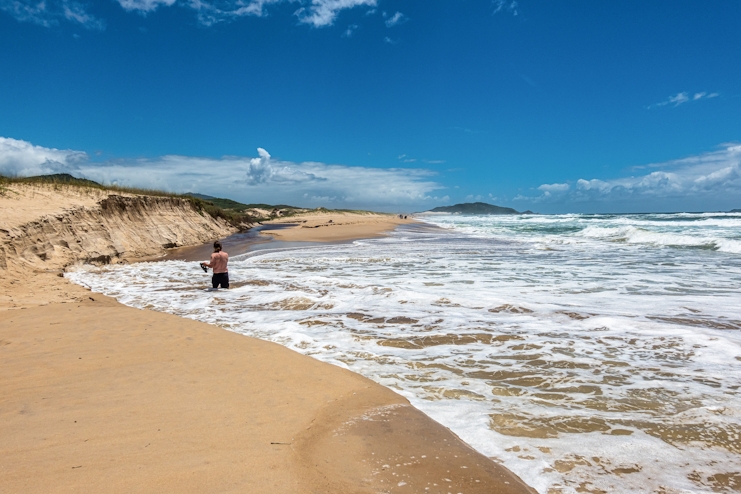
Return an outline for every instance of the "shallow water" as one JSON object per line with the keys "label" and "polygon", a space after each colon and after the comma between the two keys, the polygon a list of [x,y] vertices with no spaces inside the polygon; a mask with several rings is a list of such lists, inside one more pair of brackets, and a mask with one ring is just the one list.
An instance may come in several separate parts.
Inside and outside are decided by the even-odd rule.
{"label": "shallow water", "polygon": [[484,454],[498,459],[541,492],[741,492],[741,227],[741,214],[679,214],[671,215],[579,215],[488,217],[436,216],[425,219],[442,229],[404,228],[387,238],[311,248],[264,251],[238,256],[229,263],[234,290],[205,293],[209,278],[193,263],[171,261],[110,267],[68,274],[71,279],[130,305],[164,311],[220,325],[231,330],[281,343],[300,352],[356,371],[403,394],[416,406],[451,429]]}

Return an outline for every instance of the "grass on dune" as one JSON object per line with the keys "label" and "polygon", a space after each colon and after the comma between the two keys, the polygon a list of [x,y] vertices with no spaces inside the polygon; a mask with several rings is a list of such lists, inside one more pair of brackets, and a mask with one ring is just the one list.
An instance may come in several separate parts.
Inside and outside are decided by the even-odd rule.
{"label": "grass on dune", "polygon": [[67,174],[55,174],[30,177],[10,177],[0,175],[0,195],[4,195],[7,191],[7,186],[11,184],[45,184],[50,185],[56,190],[62,190],[72,188],[82,191],[93,189],[102,191],[132,195],[175,198],[184,200],[191,204],[194,209],[201,214],[206,214],[216,219],[221,219],[234,226],[241,228],[262,220],[242,211],[231,210],[221,207],[209,201],[183,194],[178,194],[155,189],[128,187],[116,185],[103,185],[90,180],[77,178]]}

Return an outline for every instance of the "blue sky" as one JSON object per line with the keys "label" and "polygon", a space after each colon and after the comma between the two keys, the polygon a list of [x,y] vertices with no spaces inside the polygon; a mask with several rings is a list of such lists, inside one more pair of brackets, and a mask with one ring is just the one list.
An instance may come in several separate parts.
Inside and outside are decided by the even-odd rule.
{"label": "blue sky", "polygon": [[245,201],[409,211],[473,200],[544,212],[723,210],[741,207],[741,1],[639,1],[343,0],[0,0],[0,163],[0,172],[19,175],[65,171],[100,181],[205,193]]}

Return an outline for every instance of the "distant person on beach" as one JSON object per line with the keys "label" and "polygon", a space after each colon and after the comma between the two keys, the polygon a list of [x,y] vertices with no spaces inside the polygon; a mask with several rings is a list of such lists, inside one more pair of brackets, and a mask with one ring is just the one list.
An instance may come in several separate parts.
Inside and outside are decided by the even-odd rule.
{"label": "distant person on beach", "polygon": [[229,280],[227,267],[228,261],[228,254],[222,251],[221,242],[214,242],[214,251],[211,255],[210,262],[200,264],[205,268],[210,268],[213,270],[212,283],[213,288],[215,289],[221,286],[221,288],[229,288]]}

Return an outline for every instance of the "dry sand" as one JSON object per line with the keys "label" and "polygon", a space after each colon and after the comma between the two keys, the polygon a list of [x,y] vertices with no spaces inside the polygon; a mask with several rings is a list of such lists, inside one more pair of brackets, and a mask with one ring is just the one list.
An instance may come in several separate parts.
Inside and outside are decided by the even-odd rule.
{"label": "dry sand", "polygon": [[[67,282],[56,274],[59,266],[51,266],[48,273],[39,269],[21,273],[0,269],[0,299],[0,328],[0,492],[192,492],[341,493],[410,492],[519,493],[534,492],[510,472],[469,448],[449,431],[409,405],[403,397],[356,374],[296,353],[278,345],[229,332],[217,327],[161,313],[130,308]],[[24,219],[14,210],[15,225],[21,227]],[[8,218],[3,208],[0,224]],[[335,231],[330,226],[315,231]],[[374,222],[373,233],[382,232]]]}
{"label": "dry sand", "polygon": [[413,219],[400,219],[397,215],[369,213],[334,212],[312,212],[270,221],[271,224],[295,224],[295,226],[283,229],[263,231],[262,234],[271,236],[279,240],[286,241],[334,242],[381,236],[399,225],[414,223]]}
{"label": "dry sand", "polygon": [[14,184],[6,188],[6,192],[0,195],[0,227],[4,230],[13,229],[47,215],[52,215],[66,212],[78,207],[92,207],[111,193],[99,189],[48,185],[44,186],[36,185]]}

